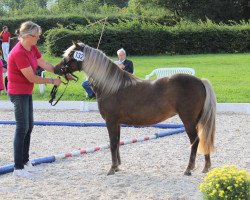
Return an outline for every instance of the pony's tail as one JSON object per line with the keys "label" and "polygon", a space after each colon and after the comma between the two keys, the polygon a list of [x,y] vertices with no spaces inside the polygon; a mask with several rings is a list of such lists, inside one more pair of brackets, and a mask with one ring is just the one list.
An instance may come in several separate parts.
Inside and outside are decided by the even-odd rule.
{"label": "pony's tail", "polygon": [[216,98],[213,90],[211,85],[209,81],[205,79],[202,79],[202,82],[205,88],[206,92],[206,97],[203,108],[202,113],[197,125],[198,135],[199,139],[198,152],[203,154],[205,155],[209,154],[214,151],[214,147],[215,127],[216,107]]}

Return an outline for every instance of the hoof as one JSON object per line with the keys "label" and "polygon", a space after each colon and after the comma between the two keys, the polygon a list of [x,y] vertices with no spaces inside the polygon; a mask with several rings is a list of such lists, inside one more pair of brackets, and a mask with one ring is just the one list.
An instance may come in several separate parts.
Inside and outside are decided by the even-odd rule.
{"label": "hoof", "polygon": [[209,172],[209,169],[205,169],[205,167],[202,171],[202,173],[206,173]]}
{"label": "hoof", "polygon": [[191,171],[186,171],[185,170],[184,175],[189,176],[191,176]]}
{"label": "hoof", "polygon": [[188,169],[193,170],[195,169],[195,165],[193,165]]}
{"label": "hoof", "polygon": [[211,164],[207,165],[208,166],[205,165],[202,171],[202,173],[206,173],[209,172],[210,167],[211,169]]}
{"label": "hoof", "polygon": [[107,175],[114,175],[115,174],[115,170],[114,169],[110,169]]}
{"label": "hoof", "polygon": [[118,167],[113,170],[116,172],[120,171],[120,170]]}

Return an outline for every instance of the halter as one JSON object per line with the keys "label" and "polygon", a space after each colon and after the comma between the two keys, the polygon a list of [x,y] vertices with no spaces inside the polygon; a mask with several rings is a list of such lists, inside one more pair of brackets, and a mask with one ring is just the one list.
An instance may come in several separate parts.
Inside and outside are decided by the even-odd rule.
{"label": "halter", "polygon": [[[64,75],[67,81],[65,84],[65,82],[61,82],[66,85],[66,86],[63,92],[55,103],[53,105],[53,102],[56,97],[57,92],[58,90],[58,86],[54,85],[50,93],[51,100],[50,98],[49,103],[53,106],[55,106],[57,104],[64,94],[68,85],[69,81],[67,77],[67,74],[69,74],[75,78],[74,81],[77,82],[79,78],[75,75],[73,73],[70,69],[70,67],[69,67],[71,62],[76,60],[77,61],[77,65],[78,71],[81,71],[82,65],[81,67],[82,61],[78,61],[75,59],[71,57],[67,62],[65,58],[63,60],[63,65],[59,72],[57,72],[57,74],[62,75]],[[83,52],[84,47],[83,47],[79,50]]]}
{"label": "halter", "polygon": [[[70,81],[68,80],[66,75],[69,74],[75,78],[76,79],[75,81],[77,82],[79,78],[75,75],[73,73],[70,69],[69,66],[71,62],[75,60],[76,59],[72,58],[68,61],[66,61],[65,57],[63,60],[63,65],[60,70],[61,71],[56,73],[59,75],[64,75],[67,81]],[[80,61],[77,61],[77,65],[78,71],[81,71]]]}

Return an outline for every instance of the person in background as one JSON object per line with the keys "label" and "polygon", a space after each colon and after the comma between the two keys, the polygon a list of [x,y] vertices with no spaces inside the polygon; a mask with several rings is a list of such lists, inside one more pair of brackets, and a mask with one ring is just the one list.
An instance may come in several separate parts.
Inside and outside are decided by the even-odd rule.
{"label": "person in background", "polygon": [[[117,51],[118,61],[115,61],[115,62],[118,66],[120,68],[132,74],[133,74],[134,70],[133,66],[133,62],[127,59],[126,56],[126,51],[122,48]],[[88,98],[95,98],[95,94],[93,90],[89,81],[90,80],[86,80],[82,82],[82,86],[85,90],[87,94]]]}
{"label": "person in background", "polygon": [[3,63],[1,59],[0,60],[0,93],[1,95],[3,90],[4,92],[4,85],[3,72],[4,72],[3,69],[4,71],[3,64]]}
{"label": "person in background", "polygon": [[[15,37],[10,38],[10,49],[9,47],[10,51],[11,51],[14,46],[19,42],[18,37],[18,33],[17,35],[18,30],[16,30],[15,33]],[[7,87],[8,83],[8,75],[6,71],[6,75],[4,80],[5,86],[6,91],[7,91],[8,85]],[[3,58],[2,60],[4,64],[4,66],[7,70],[7,63]]]}
{"label": "person in background", "polygon": [[[2,51],[0,51],[0,93],[3,93],[4,89],[5,87],[6,89],[6,85],[4,83],[4,78],[3,74],[7,72],[7,63],[2,57]],[[7,89],[6,90],[7,92]]]}
{"label": "person in background", "polygon": [[3,57],[5,61],[7,61],[9,52],[10,42],[11,35],[9,31],[8,32],[8,28],[7,26],[3,26],[3,30],[0,34],[1,40],[2,38],[2,47]]}
{"label": "person in background", "polygon": [[117,51],[118,61],[115,61],[115,62],[118,66],[119,67],[124,70],[132,74],[134,73],[133,62],[127,59],[126,56],[126,51],[122,48]]}
{"label": "person in background", "polygon": [[3,64],[4,71],[3,71],[5,74],[4,83],[6,92],[7,90],[8,79],[7,74],[7,62],[3,59],[1,59]]}
{"label": "person in background", "polygon": [[44,78],[35,74],[38,65],[48,71],[54,73],[54,66],[43,59],[40,52],[36,46],[42,31],[40,26],[31,21],[22,23],[17,33],[19,38],[19,42],[14,47],[9,54],[7,71],[8,73],[8,93],[10,100],[14,105],[14,110],[16,125],[14,140],[14,170],[13,175],[16,176],[28,178],[32,178],[32,174],[29,172],[33,171],[31,162],[29,160],[29,154],[31,134],[33,127],[33,104],[32,95],[34,84],[50,84],[58,86],[60,85],[61,81],[60,79]]}
{"label": "person in background", "polygon": [[95,98],[96,96],[92,88],[89,80],[86,80],[82,82],[82,86],[85,90],[87,94],[87,97],[91,99],[91,98]]}

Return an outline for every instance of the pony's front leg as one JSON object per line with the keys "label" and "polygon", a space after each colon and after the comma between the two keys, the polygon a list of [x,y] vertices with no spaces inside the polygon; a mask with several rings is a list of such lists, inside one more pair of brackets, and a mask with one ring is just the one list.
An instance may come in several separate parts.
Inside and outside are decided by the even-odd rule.
{"label": "pony's front leg", "polygon": [[110,143],[110,147],[112,159],[112,163],[111,168],[108,173],[108,175],[112,175],[116,173],[115,172],[119,171],[118,165],[121,163],[120,158],[119,150],[120,134],[120,125],[113,122],[106,122],[108,131],[109,133]]}

